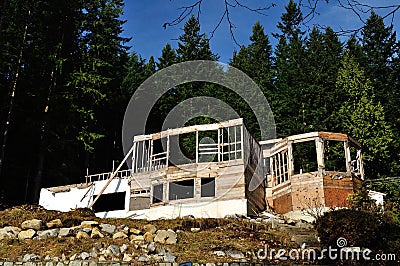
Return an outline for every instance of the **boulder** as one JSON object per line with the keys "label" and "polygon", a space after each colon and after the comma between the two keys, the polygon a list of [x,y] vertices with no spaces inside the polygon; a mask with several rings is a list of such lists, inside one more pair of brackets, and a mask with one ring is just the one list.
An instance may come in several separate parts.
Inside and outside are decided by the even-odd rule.
{"label": "boulder", "polygon": [[173,263],[175,262],[176,256],[175,257],[172,253],[168,252],[168,253],[164,255],[163,260],[164,258],[164,262],[168,262]]}
{"label": "boulder", "polygon": [[57,237],[58,235],[59,229],[49,229],[47,230],[41,231],[37,231],[37,235],[39,236],[39,239],[43,239],[51,237]]}
{"label": "boulder", "polygon": [[51,222],[46,223],[47,228],[51,229],[52,228],[59,228],[63,226],[63,225],[60,219],[55,219],[53,220],[49,221]]}
{"label": "boulder", "polygon": [[64,237],[71,236],[73,234],[74,230],[73,228],[60,228],[59,230],[58,237]]}
{"label": "boulder", "polygon": [[22,229],[29,229],[40,230],[40,229],[42,225],[42,221],[37,219],[30,219],[32,220],[27,220],[22,223],[21,226]]}
{"label": "boulder", "polygon": [[99,229],[95,227],[91,232],[91,233],[90,237],[93,238],[97,239],[98,238],[103,238],[104,236]]}
{"label": "boulder", "polygon": [[128,245],[124,244],[119,248],[121,253],[123,253],[128,249]]}
{"label": "boulder", "polygon": [[97,226],[100,224],[96,221],[82,221],[81,223],[81,227],[84,228],[92,228]]}
{"label": "boulder", "polygon": [[147,224],[143,226],[143,231],[145,232],[149,232],[153,234],[156,233],[157,230],[155,226],[151,224]]}
{"label": "boulder", "polygon": [[156,235],[154,239],[154,242],[156,242],[164,244],[176,244],[177,240],[177,236],[175,232],[169,229],[168,231],[164,230],[158,230]]}
{"label": "boulder", "polygon": [[190,231],[195,233],[200,231],[200,228],[191,228],[190,230],[192,230]]}
{"label": "boulder", "polygon": [[141,230],[134,228],[130,228],[129,231],[131,234],[139,235],[141,232]]}
{"label": "boulder", "polygon": [[153,241],[154,239],[154,235],[152,233],[148,232],[147,232],[143,235],[144,242],[145,241],[149,243]]}
{"label": "boulder", "polygon": [[237,250],[229,250],[225,251],[225,253],[226,255],[231,257],[232,258],[237,259],[241,259],[245,258],[244,254],[241,251]]}
{"label": "boulder", "polygon": [[90,256],[90,254],[86,252],[82,252],[80,255],[80,258],[81,256],[82,260],[85,260],[89,258]]}
{"label": "boulder", "polygon": [[29,230],[24,230],[19,233],[18,235],[18,239],[21,240],[32,239],[36,232],[32,229],[27,229]]}
{"label": "boulder", "polygon": [[118,256],[120,253],[120,248],[119,250],[118,246],[114,245],[110,245],[107,249],[107,251],[109,251],[114,255]]}
{"label": "boulder", "polygon": [[107,233],[109,234],[113,234],[115,231],[116,227],[115,225],[105,224],[100,224],[100,227],[102,231]]}
{"label": "boulder", "polygon": [[7,238],[10,239],[16,239],[21,231],[21,229],[17,227],[11,226],[6,226],[8,227],[1,228],[0,231],[0,240],[3,240]]}
{"label": "boulder", "polygon": [[130,238],[131,242],[137,242],[144,241],[144,236],[140,235],[131,235]]}
{"label": "boulder", "polygon": [[83,239],[90,238],[90,237],[86,232],[82,231],[81,231],[77,233],[76,236],[77,239]]}
{"label": "boulder", "polygon": [[126,239],[129,237],[123,232],[118,232],[113,235],[113,239]]}
{"label": "boulder", "polygon": [[129,262],[133,260],[133,256],[129,254],[124,254],[123,257],[122,261],[123,260],[125,262]]}

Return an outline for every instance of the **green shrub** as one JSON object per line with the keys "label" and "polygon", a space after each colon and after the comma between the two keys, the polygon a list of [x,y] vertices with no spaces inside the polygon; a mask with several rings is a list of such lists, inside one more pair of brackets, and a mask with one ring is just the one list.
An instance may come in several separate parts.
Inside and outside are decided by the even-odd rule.
{"label": "green shrub", "polygon": [[367,248],[375,251],[396,252],[399,250],[400,228],[391,215],[383,212],[370,211],[350,209],[343,209],[332,211],[327,213],[316,221],[316,226],[322,245],[335,247],[337,239],[341,236],[347,240],[347,246],[355,246]]}

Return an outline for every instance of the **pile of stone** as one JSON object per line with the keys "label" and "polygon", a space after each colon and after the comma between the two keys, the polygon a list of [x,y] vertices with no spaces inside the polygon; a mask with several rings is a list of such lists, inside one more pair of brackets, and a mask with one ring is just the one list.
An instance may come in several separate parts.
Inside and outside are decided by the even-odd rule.
{"label": "pile of stone", "polygon": [[[154,225],[150,224],[144,225],[141,229],[131,228],[125,225],[121,225],[117,226],[95,221],[83,221],[80,225],[71,227],[63,227],[61,219],[56,219],[44,224],[41,220],[35,219],[23,221],[20,227],[8,226],[0,229],[0,240],[8,239],[24,241],[32,239],[34,241],[49,238],[62,238],[73,237],[79,239],[94,239],[111,238],[117,240],[126,240],[129,245],[125,244],[119,247],[115,245],[111,245],[106,247],[102,244],[96,244],[92,251],[84,252],[80,254],[75,254],[68,260],[96,260],[100,261],[115,260],[122,260],[128,262],[132,260],[143,261],[156,260],[154,261],[175,262],[175,257],[171,252],[161,247],[155,246],[160,244],[167,245],[173,245],[177,243],[177,233],[170,229],[166,230],[158,230]],[[28,261],[36,258],[36,254],[26,254],[23,260]],[[133,252],[127,253],[130,244],[132,248]],[[44,258],[49,260],[54,258]]]}

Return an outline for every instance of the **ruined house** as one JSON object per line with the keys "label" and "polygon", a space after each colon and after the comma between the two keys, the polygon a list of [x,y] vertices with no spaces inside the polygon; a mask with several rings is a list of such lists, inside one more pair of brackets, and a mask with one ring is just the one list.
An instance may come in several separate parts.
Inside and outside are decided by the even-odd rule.
{"label": "ruined house", "polygon": [[[273,210],[282,214],[311,209],[345,206],[347,197],[363,179],[363,172],[361,146],[347,134],[316,132],[292,136],[282,139],[257,142],[247,130],[241,118],[213,124],[198,125],[166,130],[154,134],[135,136],[130,150],[121,164],[114,172],[88,176],[85,183],[42,189],[39,203],[46,208],[64,211],[78,207],[92,207],[99,217],[127,217],[153,219],[183,217],[189,215],[196,217],[223,217],[236,214],[249,216],[257,214],[265,210]],[[308,158],[308,164],[301,156],[304,142],[308,145],[303,152],[314,149],[316,158]],[[120,170],[127,159],[131,162],[130,169]],[[337,144],[341,145],[342,157],[338,156],[340,150]],[[341,167],[336,157],[343,162]],[[333,151],[332,155],[326,153]]]}

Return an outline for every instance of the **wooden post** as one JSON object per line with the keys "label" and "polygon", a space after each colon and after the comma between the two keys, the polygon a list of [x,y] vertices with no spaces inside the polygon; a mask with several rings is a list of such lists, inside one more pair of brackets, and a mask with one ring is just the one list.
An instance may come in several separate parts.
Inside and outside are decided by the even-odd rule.
{"label": "wooden post", "polygon": [[114,171],[109,179],[105,185],[96,197],[89,206],[89,208],[93,208],[92,207],[102,194],[114,178],[120,169],[126,161],[132,152],[134,148],[134,146],[133,145],[122,161],[115,171]]}
{"label": "wooden post", "polygon": [[89,172],[88,167],[86,170],[86,179],[85,177],[86,181],[86,184],[88,184]]}
{"label": "wooden post", "polygon": [[218,162],[222,161],[220,159],[221,152],[220,154],[220,146],[221,148],[220,143],[220,132],[221,130],[222,129],[218,128],[217,133],[217,150]]}
{"label": "wooden post", "polygon": [[168,169],[169,162],[169,158],[170,142],[170,138],[168,133],[167,137],[167,141],[166,156],[166,166]]}
{"label": "wooden post", "polygon": [[359,162],[359,170],[361,177],[362,180],[364,180],[364,175],[363,160],[362,151],[360,150],[356,151],[359,153],[358,160],[359,160],[358,164]]}
{"label": "wooden post", "polygon": [[279,183],[282,183],[283,182],[282,177],[282,171],[281,156],[281,152],[279,152],[276,154],[278,158],[278,173],[279,171],[278,177]]}
{"label": "wooden post", "polygon": [[289,179],[293,174],[294,176],[294,168],[293,151],[293,141],[288,141],[287,145],[288,149],[288,173]]}
{"label": "wooden post", "polygon": [[243,161],[244,157],[244,149],[245,151],[244,142],[244,126],[242,123],[241,128],[241,158]]}
{"label": "wooden post", "polygon": [[235,142],[234,146],[235,154],[234,152],[235,156],[235,159],[237,159],[237,135],[236,137],[237,133],[237,126],[234,126],[234,135],[235,133],[234,142]]}
{"label": "wooden post", "polygon": [[152,164],[153,158],[153,139],[149,140],[150,144],[149,151],[149,171],[150,171],[154,170],[152,168],[153,162]]}
{"label": "wooden post", "polygon": [[315,140],[317,157],[318,171],[318,175],[321,176],[322,176],[325,168],[324,161],[324,143],[323,139],[319,138],[316,138]]}
{"label": "wooden post", "polygon": [[350,148],[348,140],[347,140],[343,142],[344,146],[345,157],[346,165],[346,170],[348,174],[351,174],[351,159]]}
{"label": "wooden post", "polygon": [[133,173],[136,173],[137,171],[137,167],[136,163],[137,165],[136,158],[136,152],[137,152],[136,150],[137,142],[134,141],[133,144],[132,160],[132,167]]}

